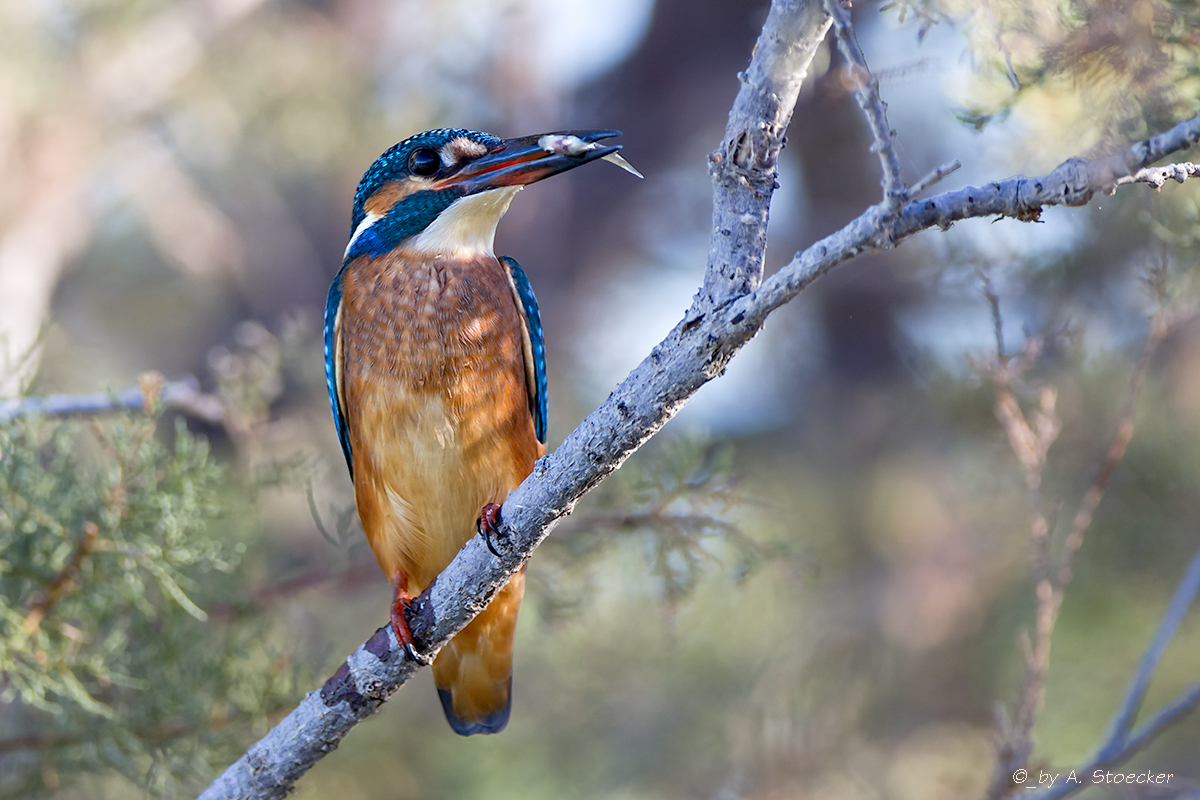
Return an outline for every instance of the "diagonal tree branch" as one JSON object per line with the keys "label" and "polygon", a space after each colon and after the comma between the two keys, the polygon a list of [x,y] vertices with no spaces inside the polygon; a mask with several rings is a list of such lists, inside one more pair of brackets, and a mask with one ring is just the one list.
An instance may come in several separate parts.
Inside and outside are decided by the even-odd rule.
{"label": "diagonal tree branch", "polygon": [[[1081,205],[1125,176],[1200,139],[1200,115],[1107,160],[1072,159],[1048,175],[1032,179],[1018,176],[983,187],[969,187],[896,207],[886,199],[838,231],[797,254],[787,266],[759,285],[769,202],[775,179],[775,162],[799,84],[813,51],[830,24],[818,0],[774,0],[749,69],[745,72],[723,148],[710,156],[714,180],[714,230],[704,284],[686,315],[595,411],[552,453],[538,461],[533,472],[505,501],[495,543],[499,558],[476,536],[413,604],[409,621],[417,651],[425,662],[486,605],[581,497],[621,464],[679,410],[700,386],[723,373],[730,359],[762,326],[769,314],[832,269],[859,254],[888,247],[928,227],[947,227],[957,220],[998,215],[1033,220],[1044,205]],[[211,785],[201,798],[283,797],[302,774],[337,745],[352,727],[370,715],[422,666],[399,649],[388,624],[354,652],[320,691],[310,692],[303,702]]]}

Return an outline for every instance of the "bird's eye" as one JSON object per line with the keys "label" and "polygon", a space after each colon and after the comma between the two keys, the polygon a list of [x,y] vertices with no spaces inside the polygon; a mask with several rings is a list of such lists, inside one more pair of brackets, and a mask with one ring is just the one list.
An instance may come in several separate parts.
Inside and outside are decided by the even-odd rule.
{"label": "bird's eye", "polygon": [[436,150],[424,148],[414,151],[409,158],[409,166],[412,173],[417,176],[428,177],[437,173],[441,166],[440,157]]}

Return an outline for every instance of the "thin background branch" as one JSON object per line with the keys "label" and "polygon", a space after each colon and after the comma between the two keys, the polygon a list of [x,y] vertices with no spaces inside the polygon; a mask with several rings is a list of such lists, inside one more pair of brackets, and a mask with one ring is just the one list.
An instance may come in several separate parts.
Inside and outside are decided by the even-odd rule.
{"label": "thin background branch", "polygon": [[856,100],[868,122],[873,140],[871,150],[878,155],[882,172],[883,200],[890,208],[898,208],[901,203],[908,199],[908,192],[902,181],[900,161],[895,149],[895,133],[891,128],[886,115],[886,104],[879,95],[879,82],[871,73],[851,22],[849,11],[841,6],[839,0],[825,0],[825,10],[831,15],[839,49],[847,63],[851,79],[856,83]]}
{"label": "thin background branch", "polygon": [[[1031,543],[1036,602],[1034,637],[1025,647],[1026,668],[1018,701],[1011,719],[1000,713],[996,763],[986,797],[997,800],[1008,795],[1015,789],[1014,773],[1028,764],[1034,748],[1033,731],[1044,700],[1053,633],[1078,550],[1133,435],[1136,404],[1154,355],[1171,330],[1175,314],[1165,303],[1162,275],[1151,275],[1148,282],[1158,294],[1159,306],[1149,319],[1149,334],[1129,379],[1113,437],[1066,534],[1056,563],[1052,563],[1051,544],[1053,526],[1047,514],[1041,487],[1047,453],[1061,431],[1061,420],[1055,410],[1056,390],[1049,386],[1039,389],[1039,409],[1028,417],[1021,409],[1012,387],[1036,361],[1042,350],[1042,339],[1030,338],[1020,356],[1006,356],[1000,302],[986,274],[982,276],[985,296],[992,311],[997,351],[996,360],[980,370],[992,381],[996,402],[995,411],[1013,451],[1022,465],[1031,516]],[[1158,271],[1165,272],[1165,262]]]}
{"label": "thin background branch", "polygon": [[22,416],[65,417],[91,415],[123,410],[142,410],[151,411],[161,402],[165,407],[213,424],[222,424],[225,419],[225,406],[218,397],[200,392],[198,380],[190,376],[178,381],[164,382],[161,375],[147,373],[137,386],[118,392],[101,392],[86,394],[60,394],[14,400],[0,401],[0,421],[12,420]]}
{"label": "thin background branch", "polygon": [[1090,779],[1095,770],[1104,770],[1122,763],[1143,748],[1170,726],[1200,708],[1200,681],[1191,685],[1155,712],[1138,729],[1133,727],[1144,699],[1149,682],[1167,646],[1200,590],[1200,551],[1193,558],[1171,601],[1126,691],[1124,699],[1113,718],[1108,736],[1089,760],[1073,770],[1084,779],[1078,783],[1065,781],[1025,796],[1032,800],[1060,800],[1090,785]]}

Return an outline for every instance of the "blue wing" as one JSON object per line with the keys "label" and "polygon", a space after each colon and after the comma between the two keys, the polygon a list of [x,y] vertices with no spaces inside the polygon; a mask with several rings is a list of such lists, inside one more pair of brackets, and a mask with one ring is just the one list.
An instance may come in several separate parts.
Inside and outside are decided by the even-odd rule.
{"label": "blue wing", "polygon": [[324,350],[327,385],[334,421],[338,436],[351,476],[353,478],[353,466],[342,392],[340,315],[342,296],[342,282],[343,272],[339,271],[330,288],[327,300],[324,317]]}
{"label": "blue wing", "polygon": [[502,255],[499,260],[506,268],[520,309],[523,314],[526,339],[526,366],[530,408],[533,415],[537,438],[544,445],[546,441],[546,429],[548,409],[544,337],[537,300],[526,275],[516,260]]}

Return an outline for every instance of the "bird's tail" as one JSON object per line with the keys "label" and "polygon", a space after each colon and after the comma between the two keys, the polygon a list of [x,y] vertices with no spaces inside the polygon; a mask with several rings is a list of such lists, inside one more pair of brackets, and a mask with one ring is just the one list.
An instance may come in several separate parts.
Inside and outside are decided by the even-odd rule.
{"label": "bird's tail", "polygon": [[498,733],[507,725],[511,708],[512,653],[517,615],[524,588],[525,574],[522,568],[493,599],[489,606],[451,640],[439,653],[432,667],[434,678],[447,720],[456,733],[465,736],[480,733]]}

